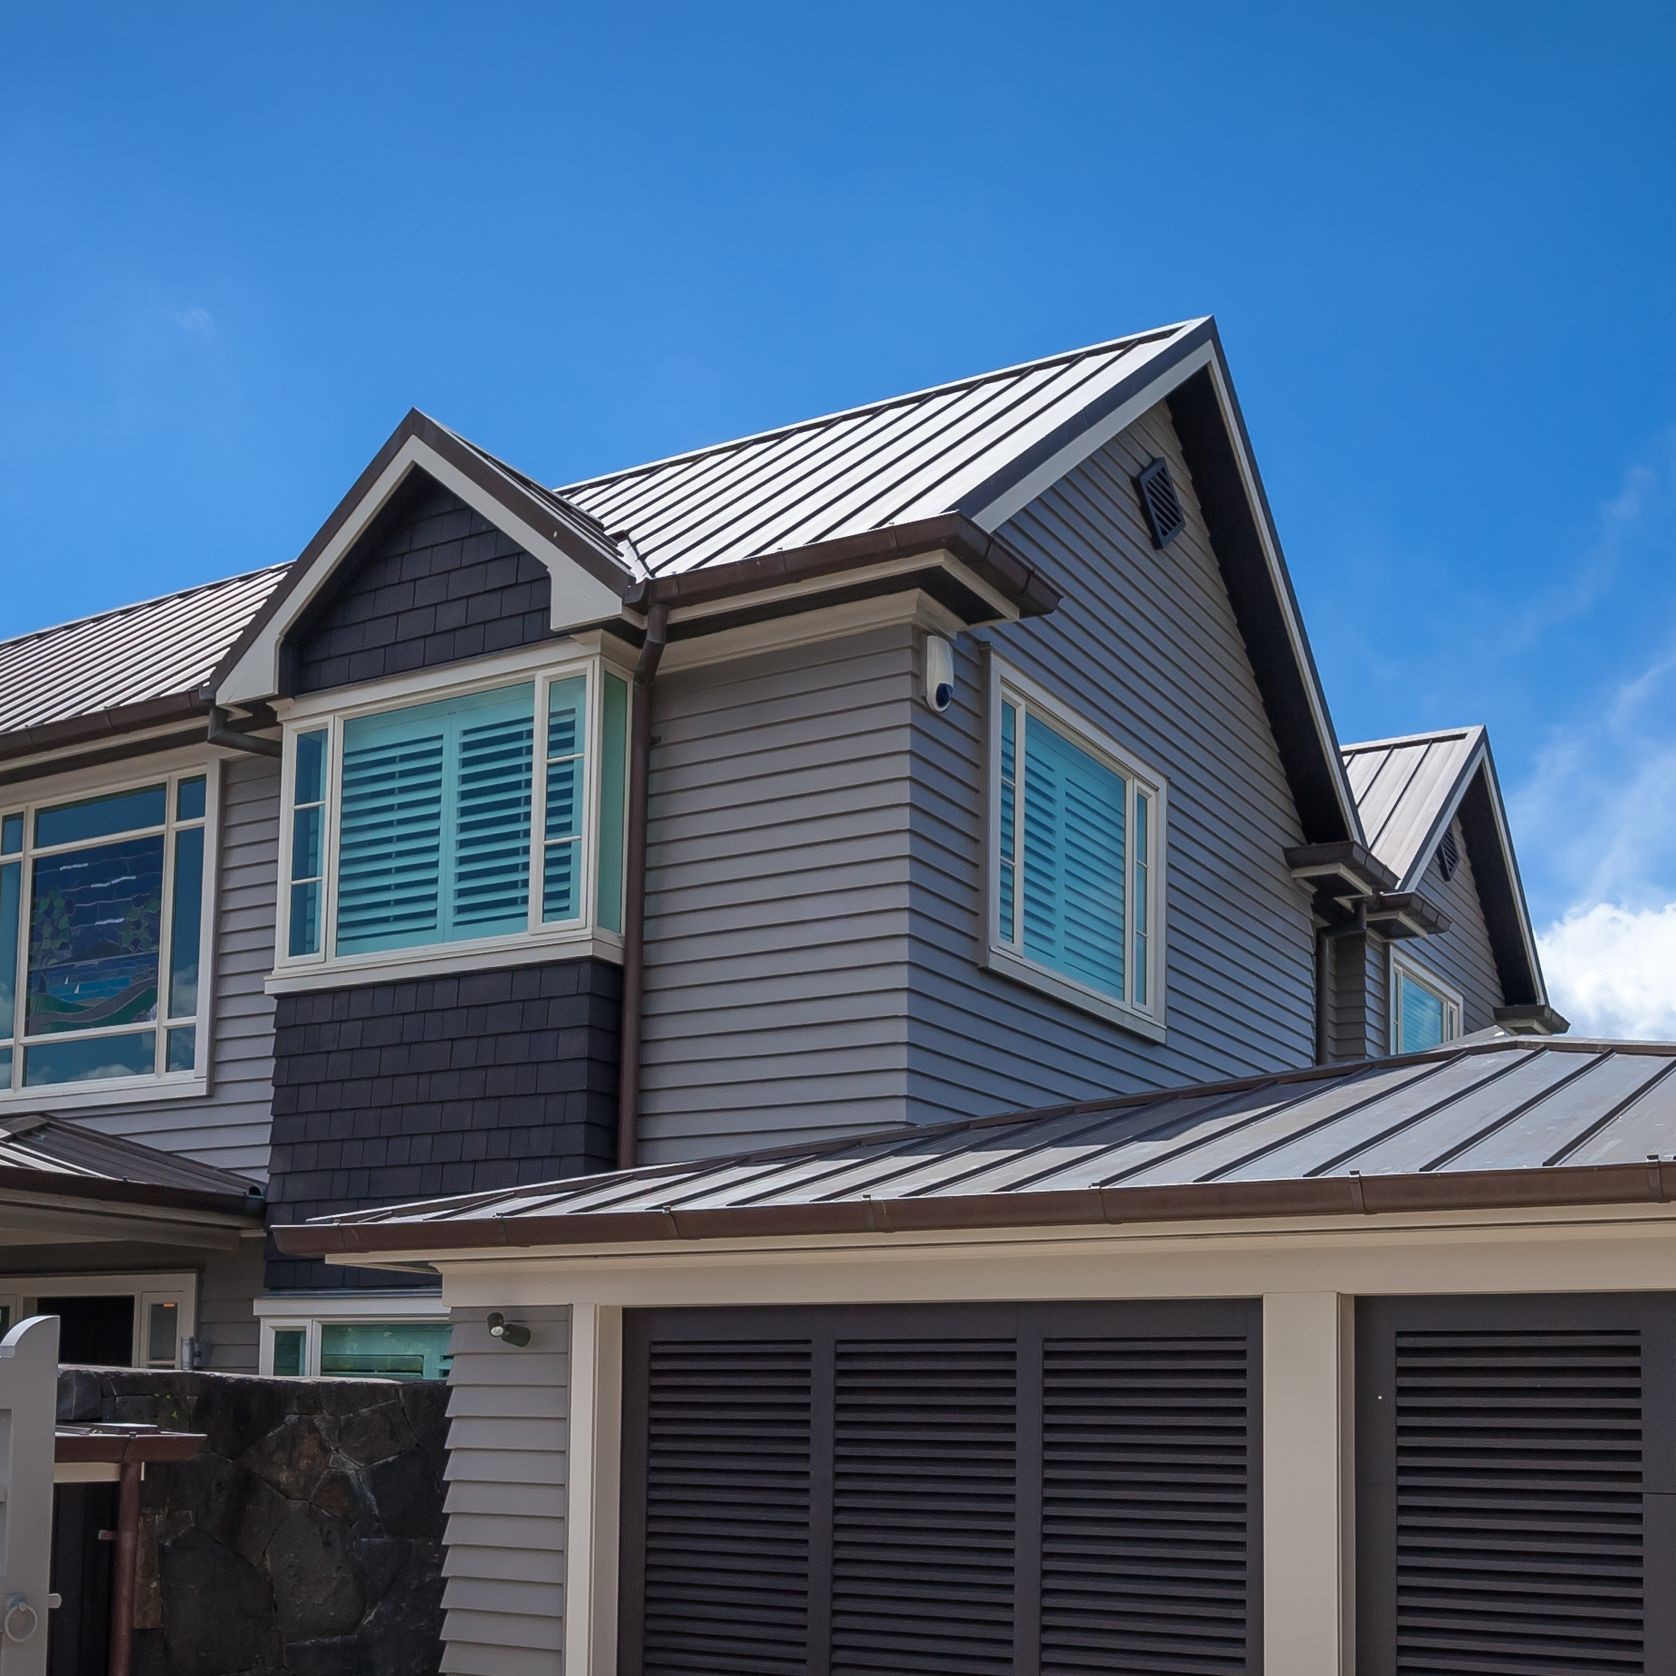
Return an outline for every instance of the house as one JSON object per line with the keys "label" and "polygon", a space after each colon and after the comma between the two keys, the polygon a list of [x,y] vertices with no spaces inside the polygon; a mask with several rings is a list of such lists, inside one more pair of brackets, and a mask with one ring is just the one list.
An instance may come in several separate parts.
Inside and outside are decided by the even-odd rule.
{"label": "house", "polygon": [[[1333,729],[1213,322],[1199,319],[553,489],[415,411],[405,419],[294,562],[0,645],[0,947],[15,947],[0,1120],[21,1147],[38,1122],[124,1150],[100,1178],[21,1163],[0,1194],[18,1307],[49,1300],[90,1356],[302,1373],[453,1373],[450,1669],[578,1669],[723,1670],[803,1667],[841,1622],[848,1668],[900,1669],[904,1633],[933,1668],[1010,1668],[1048,1614],[1037,1557],[1012,1551],[1013,1497],[1045,1494],[1038,1469],[969,1491],[903,1477],[900,1495],[1001,1525],[966,1594],[879,1579],[842,1599],[832,1485],[775,1515],[810,1568],[754,1598],[684,1551],[654,1555],[647,1507],[688,1496],[698,1544],[773,1571],[717,1506],[746,1464],[770,1502],[809,1466],[760,1413],[731,1417],[723,1364],[831,1438],[837,1362],[871,1367],[875,1402],[942,1379],[1024,1406],[992,1363],[1105,1335],[1094,1359],[1130,1356],[1127,1322],[1160,1339],[1186,1383],[1246,1406],[1247,1454],[1223,1452],[1254,1520],[1261,1451],[1306,1444],[1311,1519],[1325,1507],[1322,1455],[1344,1432],[1311,1377],[1349,1353],[1331,1265],[1271,1324],[1305,1277],[1244,1250],[1253,1228],[1324,1216],[1357,1252],[1375,1169],[1348,1176],[1370,1136],[1241,1154],[1235,1135],[1281,1105],[1324,1127],[1429,1074],[1522,1089],[1521,1065],[1563,1066],[1487,740],[1473,729],[1343,747]],[[1266,1182],[1277,1155],[1307,1184],[1162,1290],[1129,1275],[1130,1253],[1196,1251],[1232,1170]],[[1082,1159],[1175,1158],[1135,1217],[1103,1176],[1038,1193],[1010,1160],[1056,1134]],[[742,1455],[676,1460],[661,1421],[697,1403],[740,1432]],[[1242,1606],[1216,1606],[1234,1638],[1259,1636],[1261,1543],[1225,1530]],[[1300,1402],[1258,1402],[1289,1361],[1263,1354],[1276,1325],[1297,1335]],[[973,1467],[909,1427],[884,1453]],[[1083,1279],[1052,1266],[1071,1230]],[[944,1539],[904,1522],[904,1551]]]}

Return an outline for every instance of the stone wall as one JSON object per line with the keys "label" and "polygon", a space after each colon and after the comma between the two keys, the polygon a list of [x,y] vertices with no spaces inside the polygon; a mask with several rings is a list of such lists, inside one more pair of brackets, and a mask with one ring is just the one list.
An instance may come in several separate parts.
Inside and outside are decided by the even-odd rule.
{"label": "stone wall", "polygon": [[192,1461],[149,1469],[144,1484],[134,1676],[432,1676],[440,1657],[446,1385],[431,1382],[269,1379],[208,1373],[64,1369],[59,1382],[60,1420],[143,1422],[207,1434],[208,1446]]}

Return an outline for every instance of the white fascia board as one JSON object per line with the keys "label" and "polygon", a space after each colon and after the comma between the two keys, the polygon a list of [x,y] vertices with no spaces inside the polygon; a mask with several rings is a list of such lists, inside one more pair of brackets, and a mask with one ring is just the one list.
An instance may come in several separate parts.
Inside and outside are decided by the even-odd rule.
{"label": "white fascia board", "polygon": [[285,635],[319,595],[339,564],[414,470],[420,470],[454,494],[543,564],[551,578],[550,627],[559,633],[613,619],[622,612],[623,600],[615,590],[590,575],[548,537],[512,512],[419,437],[409,437],[395,455],[215,691],[218,704],[248,704],[268,700],[278,693],[280,651]]}

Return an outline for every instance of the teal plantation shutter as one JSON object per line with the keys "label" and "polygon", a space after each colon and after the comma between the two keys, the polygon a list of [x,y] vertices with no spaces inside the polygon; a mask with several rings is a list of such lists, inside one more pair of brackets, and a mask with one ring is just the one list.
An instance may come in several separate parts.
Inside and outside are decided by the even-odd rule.
{"label": "teal plantation shutter", "polygon": [[1026,715],[1024,759],[1023,949],[1028,957],[1108,995],[1124,994],[1126,869],[1125,833],[1126,783],[1122,776],[1074,745],[1034,715]]}
{"label": "teal plantation shutter", "polygon": [[534,686],[528,684],[349,720],[344,725],[337,884],[336,953],[346,955],[521,931],[527,922]]}

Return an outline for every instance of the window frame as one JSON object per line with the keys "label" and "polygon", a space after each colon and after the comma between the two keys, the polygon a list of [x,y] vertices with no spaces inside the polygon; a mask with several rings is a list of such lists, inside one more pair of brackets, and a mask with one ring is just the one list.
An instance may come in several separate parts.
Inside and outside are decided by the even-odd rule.
{"label": "window frame", "polygon": [[[309,696],[283,705],[274,965],[266,986],[270,993],[473,969],[550,959],[555,948],[576,947],[620,961],[623,937],[598,923],[597,878],[604,740],[604,681],[607,673],[632,686],[632,671],[599,648],[546,646],[475,662],[468,671],[441,680],[434,671]],[[529,895],[525,928],[511,933],[346,955],[336,953],[337,859],[340,835],[344,728],[351,721],[433,703],[450,701],[523,684],[534,685]],[[579,860],[578,915],[559,922],[541,918],[547,784],[544,730],[551,687],[579,675],[586,681],[584,808]],[[325,730],[327,755],[321,837],[320,948],[315,953],[290,954],[291,885],[298,737]],[[622,814],[625,824],[629,787],[624,773]],[[633,748],[630,733],[625,730],[625,760]],[[632,730],[632,691],[627,697]]]}
{"label": "window frame", "polygon": [[[186,1345],[197,1338],[197,1276],[189,1272],[8,1274],[0,1271],[0,1304],[11,1311],[6,1331],[37,1312],[40,1295],[93,1296],[131,1296],[135,1302],[129,1368],[137,1370],[181,1369]],[[166,1364],[150,1360],[144,1354],[149,1307],[155,1303],[172,1304],[178,1309],[174,1359]]]}
{"label": "window frame", "polygon": [[[1464,1034],[1464,1000],[1460,991],[1447,983],[1432,970],[1394,944],[1388,945],[1388,1039],[1390,1056],[1397,1057],[1409,1052],[1433,1052],[1449,1046]],[[1402,1045],[1400,979],[1404,977],[1437,998],[1444,1005],[1444,1038],[1436,1047],[1408,1049]]]}
{"label": "window frame", "polygon": [[[167,1031],[190,1024],[194,1029],[194,1064],[190,1071],[155,1070],[131,1076],[25,1086],[22,1081],[25,1046],[88,1037],[94,1032],[60,1032],[51,1037],[2,1036],[14,1048],[11,1079],[0,1084],[0,1112],[23,1105],[32,1109],[63,1110],[208,1095],[221,847],[222,757],[175,751],[161,754],[149,767],[113,777],[108,768],[74,770],[26,784],[27,795],[13,800],[0,793],[0,816],[21,815],[24,823],[24,846],[13,855],[0,856],[0,865],[17,861],[21,866],[17,962],[19,1025],[26,1002],[28,926],[33,896],[32,861],[39,854],[58,853],[107,841],[93,838],[80,844],[35,846],[35,816],[42,809],[164,784],[166,799],[164,877],[167,885],[159,946],[159,1006],[154,1026],[158,1040],[155,1064],[167,1066]],[[196,826],[204,832],[204,874],[201,887],[196,1013],[168,1020],[166,1000],[173,929],[173,874],[177,832]],[[201,777],[205,783],[205,812],[202,820],[180,821],[176,815],[179,782]],[[133,828],[136,834],[157,829]]]}
{"label": "window frame", "polygon": [[[320,1372],[323,1330],[327,1326],[367,1326],[391,1323],[410,1325],[452,1325],[452,1316],[436,1295],[404,1293],[391,1296],[358,1295],[340,1299],[267,1297],[256,1300],[254,1307],[260,1327],[259,1374],[273,1378],[277,1333],[296,1330],[305,1333],[303,1374],[276,1377],[325,1378]],[[378,1375],[336,1375],[332,1378],[374,1378]]]}
{"label": "window frame", "polygon": [[[1165,1040],[1167,1011],[1167,885],[1168,783],[1164,776],[1085,715],[992,653],[987,661],[986,825],[983,927],[980,961],[986,968],[1155,1042]],[[1003,939],[1000,924],[1002,748],[1003,705],[1011,701],[1023,722],[1034,716],[1073,746],[1123,778],[1126,785],[1125,836],[1125,998],[1114,997],[1029,957],[1020,943]],[[1134,907],[1137,900],[1134,810],[1142,793],[1149,801],[1145,939],[1146,1004],[1130,1001],[1137,934]],[[1015,918],[1022,913],[1024,806],[1022,766],[1025,734],[1022,725],[1015,734]]]}

